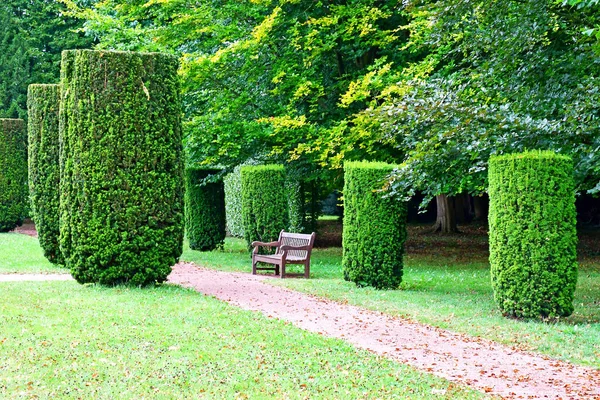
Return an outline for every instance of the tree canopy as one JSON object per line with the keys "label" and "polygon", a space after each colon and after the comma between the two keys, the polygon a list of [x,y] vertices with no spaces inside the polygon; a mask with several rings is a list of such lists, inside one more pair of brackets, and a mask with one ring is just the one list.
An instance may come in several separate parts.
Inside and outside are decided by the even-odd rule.
{"label": "tree canopy", "polygon": [[429,199],[438,194],[481,193],[486,190],[488,156],[530,149],[550,149],[574,157],[577,187],[581,191],[600,193],[600,134],[597,121],[598,111],[599,42],[596,36],[600,18],[596,2],[584,0],[494,0],[485,2],[469,0],[326,0],[311,2],[292,0],[195,1],[177,0],[105,0],[87,4],[64,0],[72,16],[83,20],[83,32],[101,48],[172,52],[181,57],[186,148],[190,163],[232,167],[248,159],[270,157],[273,161],[289,163],[310,174],[317,167],[339,177],[344,160],[378,160],[401,164],[391,183],[396,192],[408,196],[420,191]]}
{"label": "tree canopy", "polygon": [[[77,31],[82,22],[74,18],[65,16],[66,7],[59,2],[46,0],[4,0],[0,5],[0,117],[26,118],[27,112],[26,101],[28,85],[32,83],[56,83],[59,77],[60,57],[62,50],[76,48],[86,48],[92,44],[92,39]],[[84,6],[89,3],[81,1],[77,4]]]}

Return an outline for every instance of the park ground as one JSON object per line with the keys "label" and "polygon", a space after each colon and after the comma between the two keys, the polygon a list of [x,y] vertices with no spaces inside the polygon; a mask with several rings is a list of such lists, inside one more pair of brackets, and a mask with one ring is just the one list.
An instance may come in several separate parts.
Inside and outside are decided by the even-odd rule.
{"label": "park ground", "polygon": [[[202,393],[204,397],[252,398],[261,397],[290,398],[479,398],[485,394],[353,347],[342,341],[297,329],[289,324],[236,308],[186,289],[165,285],[153,289],[107,288],[78,285],[72,282],[3,282],[2,325],[10,327],[0,338],[2,358],[10,360],[0,370],[0,394],[7,398],[54,397],[74,398],[92,395],[98,398],[109,398],[117,393],[126,398],[151,397],[185,397],[186,393]],[[487,233],[481,225],[463,226],[463,234],[447,236],[429,234],[427,225],[409,227],[404,282],[398,291],[380,291],[357,287],[341,279],[341,248],[319,248],[314,252],[311,279],[268,280],[268,284],[280,286],[306,293],[478,338],[488,339],[509,346],[596,370],[600,369],[600,256],[597,232],[582,232],[579,246],[580,270],[574,313],[570,318],[543,322],[506,319],[495,308],[489,281],[489,267],[487,263]],[[0,235],[0,273],[59,273],[67,272],[44,261],[35,238],[15,233]],[[244,244],[240,239],[228,238],[223,251],[202,253],[186,249],[181,259],[216,270],[249,272],[250,261]],[[322,225],[323,236],[335,242],[338,221],[324,221]]]}

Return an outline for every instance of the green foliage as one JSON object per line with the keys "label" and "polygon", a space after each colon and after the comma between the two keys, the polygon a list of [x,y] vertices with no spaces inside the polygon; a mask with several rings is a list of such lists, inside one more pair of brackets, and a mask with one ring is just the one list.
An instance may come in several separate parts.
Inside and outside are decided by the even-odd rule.
{"label": "green foliage", "polygon": [[225,209],[225,198],[223,180],[215,180],[214,175],[219,174],[222,170],[209,168],[187,167],[186,172],[185,215],[186,234],[191,249],[203,251],[207,251],[223,247],[225,236],[225,226],[226,222]]}
{"label": "green foliage", "polygon": [[286,171],[286,194],[288,201],[288,219],[289,223],[288,228],[289,232],[306,233],[311,233],[316,231],[317,226],[316,222],[321,212],[319,197],[322,194],[318,187],[321,181],[315,180],[307,180],[302,178],[298,171],[292,171],[289,167]]}
{"label": "green foliage", "polygon": [[361,286],[372,286],[379,289],[396,289],[402,282],[404,245],[406,238],[406,205],[399,200],[385,196],[382,192],[383,183],[396,166],[390,164],[369,162],[347,162],[344,166],[344,212],[343,235],[343,269],[345,278]]}
{"label": "green foliage", "polygon": [[288,228],[288,213],[285,186],[285,168],[281,165],[262,165],[260,166],[245,166],[241,168],[242,198],[242,212],[244,228],[244,236],[249,247],[253,241],[271,242],[278,239],[280,231]]}
{"label": "green foliage", "polygon": [[293,232],[301,233],[305,232],[305,224],[304,201],[302,190],[302,182],[299,180],[287,178],[285,184],[285,191],[288,203],[287,205],[288,211],[288,231]]}
{"label": "green foliage", "polygon": [[489,179],[490,209],[489,213],[490,231],[490,257],[492,284],[496,302],[503,313],[508,316],[530,318],[568,316],[573,312],[573,298],[577,280],[576,231],[576,218],[572,159],[549,152],[528,152],[490,158]]}
{"label": "green foliage", "polygon": [[[62,49],[85,48],[92,44],[92,37],[76,31],[83,23],[65,15],[66,8],[61,1],[34,0],[27,1],[15,0],[3,0],[0,5],[0,54],[4,55],[0,59],[0,117],[27,118],[27,88],[29,84],[42,83],[54,83],[58,79]],[[77,1],[82,4],[88,1]]]}
{"label": "green foliage", "polygon": [[410,197],[416,191],[424,192],[426,201],[439,194],[480,193],[487,189],[487,163],[490,155],[523,151],[527,148],[551,149],[574,158],[577,190],[600,193],[600,129],[596,121],[600,103],[597,28],[600,24],[595,0],[565,0],[584,8],[566,6],[555,0],[526,1],[495,0],[484,3],[469,0],[421,1],[374,0],[303,2],[295,0],[242,2],[132,1],[108,0],[77,12],[86,20],[85,29],[108,48],[159,49],[181,54],[186,128],[186,144],[193,161],[230,167],[266,150],[281,163],[300,164],[306,162],[326,168],[310,172],[322,176],[328,168],[338,169],[321,181],[340,188],[339,170],[345,160],[367,159],[401,163],[393,188],[397,194]]}
{"label": "green foliage", "polygon": [[[179,0],[160,2],[108,0],[86,9],[71,7],[75,14],[86,19],[85,29],[91,35],[99,38],[103,48],[170,51],[182,55],[183,92],[187,149],[194,162],[231,167],[266,151],[279,158],[276,162],[296,162],[306,160],[328,166],[332,164],[340,168],[343,157],[375,158],[382,153],[397,153],[368,128],[352,134],[355,143],[345,142],[329,153],[329,134],[350,135],[353,116],[376,96],[386,84],[396,79],[389,69],[400,69],[413,57],[411,53],[397,51],[406,41],[406,36],[397,29],[407,20],[395,0],[371,0],[319,2],[280,1],[198,2]],[[311,173],[323,175],[327,171],[313,169]]]}
{"label": "green foliage", "polygon": [[388,89],[395,94],[378,108],[365,111],[365,119],[376,121],[387,139],[395,142],[406,153],[394,187],[398,193],[405,194],[410,189],[425,192],[427,199],[442,193],[454,194],[466,191],[480,193],[487,189],[487,163],[490,155],[521,152],[529,148],[553,150],[573,157],[577,191],[600,192],[600,130],[596,122],[600,101],[599,81],[600,65],[591,40],[579,34],[581,27],[595,22],[598,16],[574,8],[564,7],[558,1],[489,1],[485,5],[467,0],[450,0],[435,3],[408,1],[407,12],[414,16],[408,27],[411,37],[409,48],[427,50],[429,54],[411,70],[411,74]]}
{"label": "green foliage", "polygon": [[9,231],[22,224],[27,208],[27,146],[26,129],[24,121],[19,119],[0,119],[0,232]]}
{"label": "green foliage", "polygon": [[233,171],[224,176],[223,180],[224,182],[226,219],[226,228],[229,235],[236,237],[243,238],[244,236],[244,228],[242,214],[242,195],[241,172],[241,168],[245,165],[251,165],[254,163],[244,163],[244,164],[236,166]]}
{"label": "green foliage", "polygon": [[63,52],[61,75],[62,100],[60,113],[61,165],[60,188],[60,246],[67,266],[79,283],[98,282],[102,284],[124,283],[142,285],[164,281],[181,254],[184,228],[182,134],[181,130],[179,84],[177,73],[178,63],[175,57],[163,54],[77,50]]}
{"label": "green foliage", "polygon": [[59,189],[60,176],[59,159],[59,112],[60,90],[59,85],[45,85],[35,84],[28,87],[28,128],[29,148],[28,157],[29,169],[29,186],[32,216],[35,223],[40,244],[47,259],[55,264],[63,264],[59,243],[59,204],[60,200]]}

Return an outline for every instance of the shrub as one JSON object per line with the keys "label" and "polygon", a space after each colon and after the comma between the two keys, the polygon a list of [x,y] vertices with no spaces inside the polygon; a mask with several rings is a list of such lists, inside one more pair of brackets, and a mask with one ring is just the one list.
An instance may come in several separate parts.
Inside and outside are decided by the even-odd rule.
{"label": "shrub", "polygon": [[[294,174],[289,174],[290,170],[286,171],[285,190],[285,195],[288,200],[288,225],[286,229],[291,232],[299,232],[310,233],[315,231],[320,205],[317,200],[318,194],[314,182],[305,182]],[[236,167],[231,173],[227,174],[224,178],[226,213],[226,225],[228,234],[237,237],[244,237],[244,232],[242,212],[241,175],[240,171],[243,166],[252,165],[256,165],[254,160],[247,163]]]}
{"label": "shrub", "polygon": [[310,181],[298,177],[297,173],[292,173],[288,169],[286,179],[286,194],[288,201],[288,229],[290,232],[309,233],[316,231],[317,225],[317,220],[320,213],[320,203],[318,200],[319,192],[317,189],[317,181]]}
{"label": "shrub", "polygon": [[27,184],[27,142],[25,124],[23,120],[19,119],[0,119],[0,232],[4,232],[9,231],[21,225],[26,215],[28,195]]}
{"label": "shrub", "polygon": [[490,231],[490,254],[491,274],[495,300],[504,315],[523,318],[567,316],[573,312],[573,299],[577,277],[576,246],[576,218],[572,161],[568,157],[549,152],[539,151],[493,157],[489,161]]}
{"label": "shrub", "polygon": [[195,250],[208,251],[223,246],[225,235],[225,203],[223,183],[222,179],[208,181],[217,177],[208,178],[212,175],[218,174],[222,170],[193,167],[186,169],[185,216],[186,232],[190,248]]}
{"label": "shrub", "polygon": [[343,263],[344,275],[347,280],[354,282],[359,286],[372,286],[379,289],[396,289],[402,281],[404,245],[406,238],[406,203],[384,196],[381,190],[387,177],[396,166],[390,164],[366,162],[347,162],[344,166],[344,176],[345,182],[343,195],[344,201],[343,244]]}
{"label": "shrub", "polygon": [[241,168],[242,192],[242,211],[244,226],[245,238],[249,246],[254,241],[270,242],[278,239],[279,233],[282,229],[287,229],[288,224],[287,201],[285,190],[285,171],[282,165],[264,165],[262,166],[245,166]]}
{"label": "shrub", "polygon": [[164,281],[182,252],[183,234],[183,177],[181,115],[177,58],[168,54],[76,50],[63,52],[61,75],[60,135],[62,144],[60,158],[61,175],[60,190],[60,246],[67,266],[78,282],[143,285]]}
{"label": "shrub", "polygon": [[242,166],[236,166],[233,171],[224,177],[225,206],[226,212],[226,229],[230,236],[244,238],[244,230],[242,214],[242,201],[241,178],[241,171]]}
{"label": "shrub", "polygon": [[302,183],[300,179],[296,179],[286,176],[285,187],[285,194],[287,199],[288,217],[288,225],[287,230],[291,232],[296,232],[301,233],[305,232],[306,220],[305,222],[304,201]]}
{"label": "shrub", "polygon": [[29,185],[32,216],[35,222],[40,244],[47,259],[56,264],[63,264],[59,246],[59,184],[60,180],[59,155],[59,139],[58,130],[60,89],[59,85],[44,85],[36,84],[29,86],[27,102],[28,106],[29,170]]}

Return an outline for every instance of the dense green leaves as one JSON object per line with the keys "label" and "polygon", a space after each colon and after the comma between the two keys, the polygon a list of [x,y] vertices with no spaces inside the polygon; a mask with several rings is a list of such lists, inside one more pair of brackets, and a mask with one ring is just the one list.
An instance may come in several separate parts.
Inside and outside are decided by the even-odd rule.
{"label": "dense green leaves", "polygon": [[402,282],[404,245],[406,238],[406,222],[407,212],[405,203],[386,196],[382,189],[387,178],[395,166],[390,164],[361,162],[347,162],[344,166],[345,175],[344,196],[343,253],[343,263],[344,277],[360,286],[372,286],[379,289],[396,289]]}
{"label": "dense green leaves", "polygon": [[60,199],[59,190],[60,175],[59,160],[59,112],[60,90],[59,85],[47,85],[35,84],[28,87],[28,133],[29,145],[28,149],[29,183],[32,217],[35,223],[40,244],[44,251],[45,257],[54,264],[63,264],[63,260],[59,245],[59,203]]}
{"label": "dense green leaves", "polygon": [[249,247],[253,241],[269,242],[278,240],[280,231],[288,228],[288,202],[285,190],[285,171],[282,165],[263,165],[261,166],[245,166],[241,168],[242,210],[244,229],[244,236]]}
{"label": "dense green leaves", "polygon": [[[406,152],[403,165],[396,178],[398,192],[404,193],[407,187],[423,191],[430,197],[440,193],[483,192],[487,185],[487,160],[489,155],[516,152],[528,149],[551,149],[574,158],[577,190],[597,192],[600,179],[599,163],[600,135],[597,122],[600,101],[598,88],[599,60],[590,40],[578,32],[582,25],[595,20],[597,16],[550,1],[492,1],[485,4],[462,0],[426,4],[411,2],[407,9],[416,17],[409,26],[412,48],[430,48],[430,55],[418,66],[424,76],[399,83],[395,89],[397,96],[389,103],[365,113],[380,123],[386,137]],[[433,29],[429,30],[423,28],[427,23]]]}
{"label": "dense green leaves", "polygon": [[186,236],[189,242],[189,247],[194,250],[208,251],[223,247],[225,236],[225,198],[223,180],[216,178],[222,170],[209,168],[187,167],[185,177],[185,218]]}
{"label": "dense green leaves", "polygon": [[577,279],[576,232],[576,218],[572,159],[549,152],[530,152],[490,158],[489,180],[490,210],[490,258],[492,282],[496,302],[503,313],[508,316],[529,318],[569,316],[573,311],[573,298]]}
{"label": "dense green leaves", "polygon": [[[316,165],[334,170],[323,181],[340,188],[342,161],[364,159],[400,163],[392,189],[403,197],[424,191],[426,201],[438,194],[481,193],[487,189],[487,161],[490,155],[534,149],[550,149],[573,157],[577,190],[600,193],[600,133],[597,121],[600,101],[598,40],[581,32],[599,25],[598,8],[593,2],[573,0],[579,7],[552,0],[496,0],[484,3],[467,0],[430,1],[366,0],[305,3],[294,0],[225,2],[216,0],[191,3],[183,0],[125,2],[110,0],[76,12],[87,20],[85,28],[103,47],[169,51],[181,55],[187,149],[193,162],[232,167],[258,155],[272,162]],[[323,175],[325,170],[313,169],[311,175]]]}
{"label": "dense green leaves", "polygon": [[[37,83],[54,83],[58,80],[62,50],[89,47],[92,43],[92,39],[75,30],[81,26],[82,22],[65,15],[66,7],[59,1],[35,0],[24,1],[16,0],[3,0],[0,5],[0,117],[27,118],[27,85]],[[86,1],[77,1],[81,4],[90,3]]]}
{"label": "dense green leaves", "polygon": [[0,119],[0,232],[9,231],[20,225],[24,219],[27,207],[27,140],[26,127],[24,121],[19,119]]}
{"label": "dense green leaves", "polygon": [[78,50],[64,52],[61,73],[62,102],[60,116],[61,156],[60,247],[73,276],[81,283],[94,282],[105,284],[124,283],[142,285],[164,281],[181,254],[183,241],[184,194],[179,84],[177,73],[178,63],[175,57],[163,54]]}

